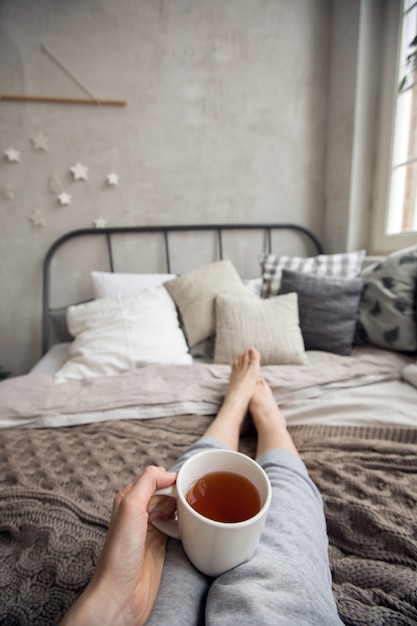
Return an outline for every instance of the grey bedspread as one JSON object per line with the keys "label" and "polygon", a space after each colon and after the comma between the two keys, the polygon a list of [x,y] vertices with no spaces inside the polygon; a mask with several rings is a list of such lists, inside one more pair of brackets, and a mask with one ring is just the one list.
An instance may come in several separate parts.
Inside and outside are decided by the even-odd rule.
{"label": "grey bedspread", "polygon": [[[145,465],[152,463],[169,467],[183,450],[201,435],[211,420],[210,416],[183,415],[152,420],[121,420],[55,429],[3,430],[0,441],[0,625],[55,624],[87,584],[101,549],[107,528],[113,497],[118,490],[137,476]],[[417,430],[377,428],[301,426],[290,429],[312,477],[323,495],[327,519],[335,597],[342,620],[347,624],[417,624]],[[253,456],[255,447],[254,434],[250,433],[242,439],[241,450]]]}

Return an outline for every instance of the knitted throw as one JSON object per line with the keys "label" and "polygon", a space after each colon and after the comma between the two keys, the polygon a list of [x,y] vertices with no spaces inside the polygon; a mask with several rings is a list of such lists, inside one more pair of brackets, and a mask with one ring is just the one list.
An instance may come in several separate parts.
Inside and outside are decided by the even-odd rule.
{"label": "knitted throw", "polygon": [[[55,625],[88,583],[102,547],[115,493],[139,475],[143,467],[151,463],[169,467],[184,449],[201,435],[211,421],[210,417],[181,416],[154,420],[108,422],[70,428],[2,431],[0,443],[0,625]],[[299,426],[290,429],[303,459],[323,496],[328,526],[330,558],[336,599],[340,615],[345,624],[417,624],[417,430],[347,427]],[[241,451],[253,456],[256,444],[252,433],[242,440]]]}

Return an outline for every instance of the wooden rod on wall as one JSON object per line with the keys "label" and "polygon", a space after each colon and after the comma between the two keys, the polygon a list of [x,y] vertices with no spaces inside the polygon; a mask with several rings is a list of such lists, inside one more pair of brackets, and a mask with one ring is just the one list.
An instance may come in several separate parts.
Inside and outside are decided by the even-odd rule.
{"label": "wooden rod on wall", "polygon": [[91,105],[124,106],[128,103],[125,100],[109,99],[81,98],[58,97],[42,96],[35,96],[11,94],[0,94],[0,100],[8,101],[35,102],[44,103],[67,104],[87,104]]}

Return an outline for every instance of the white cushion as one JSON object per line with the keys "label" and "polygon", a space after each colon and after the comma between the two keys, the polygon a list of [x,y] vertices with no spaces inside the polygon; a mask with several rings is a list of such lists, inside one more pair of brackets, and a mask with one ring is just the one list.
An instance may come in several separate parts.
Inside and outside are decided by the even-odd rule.
{"label": "white cushion", "polygon": [[175,278],[175,274],[169,274],[155,273],[151,274],[143,273],[120,273],[93,271],[91,276],[95,298],[100,298],[118,295],[136,293],[143,290],[162,285],[166,281]]}
{"label": "white cushion", "polygon": [[165,288],[160,286],[132,295],[115,296],[99,299],[83,304],[69,307],[67,314],[68,326],[75,339],[70,348],[70,360],[56,373],[56,379],[62,381],[67,379],[114,375],[151,363],[191,363],[192,359],[189,353],[183,332],[180,328],[175,305]]}

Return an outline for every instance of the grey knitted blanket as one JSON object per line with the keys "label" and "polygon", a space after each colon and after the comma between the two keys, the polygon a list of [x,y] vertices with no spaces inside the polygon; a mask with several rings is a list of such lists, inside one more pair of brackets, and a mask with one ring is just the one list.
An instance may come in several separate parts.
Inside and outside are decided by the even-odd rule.
{"label": "grey knitted blanket", "polygon": [[[212,418],[186,415],[149,420],[131,420],[101,423],[57,429],[21,430],[3,430],[0,442],[0,624],[15,625],[56,624],[88,582],[104,541],[113,498],[118,490],[137,476],[145,465],[152,463],[169,467],[183,450],[203,433]],[[323,495],[328,525],[334,592],[341,618],[347,624],[417,624],[417,430],[345,427],[299,426],[290,429],[312,477]],[[253,455],[255,444],[253,434],[242,439],[241,451]]]}

